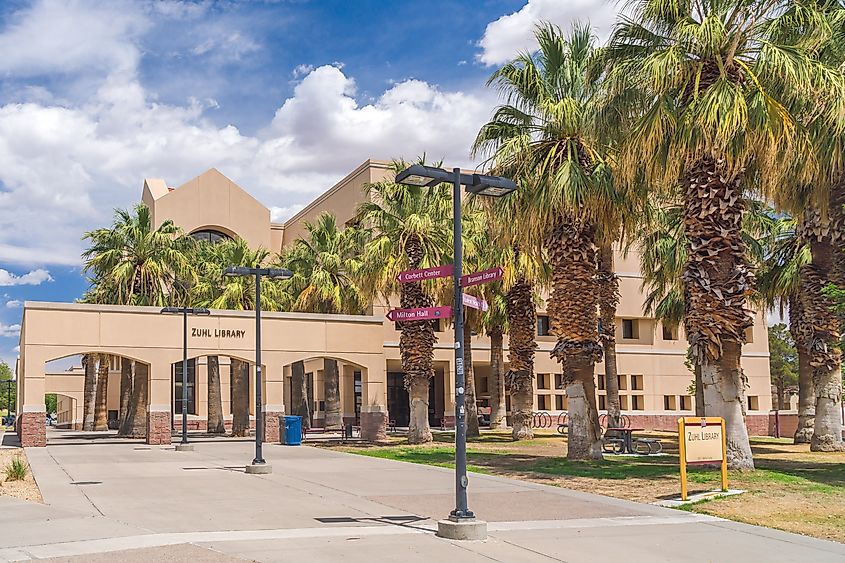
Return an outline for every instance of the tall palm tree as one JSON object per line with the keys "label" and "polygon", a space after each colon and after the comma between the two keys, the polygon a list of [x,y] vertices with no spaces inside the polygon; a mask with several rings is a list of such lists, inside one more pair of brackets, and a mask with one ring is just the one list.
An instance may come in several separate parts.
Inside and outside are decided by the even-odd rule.
{"label": "tall palm tree", "polygon": [[[390,296],[399,294],[401,308],[429,307],[433,304],[434,282],[415,282],[399,284],[396,278],[400,271],[442,265],[448,258],[451,246],[451,188],[443,184],[432,187],[405,186],[386,181],[366,185],[367,201],[360,205],[358,211],[361,222],[371,230],[370,238],[365,247],[361,287],[369,287],[389,304]],[[408,439],[410,443],[423,443],[432,441],[428,418],[428,402],[430,381],[434,374],[433,363],[433,350],[436,339],[433,324],[429,321],[405,321],[400,324],[400,352],[411,408]],[[406,167],[405,163],[395,161],[391,167],[397,173]]]}
{"label": "tall palm tree", "polygon": [[130,358],[121,357],[120,362],[121,369],[120,384],[120,401],[118,423],[118,436],[124,436],[129,434],[129,430],[127,424],[130,409],[133,379],[133,362]]}
{"label": "tall palm tree", "polygon": [[[361,258],[366,232],[355,227],[339,230],[334,214],[322,213],[315,223],[306,223],[306,237],[297,239],[280,259],[282,265],[294,273],[288,284],[292,297],[294,310],[330,314],[364,314],[365,305],[363,293],[356,283],[356,276],[361,267]],[[338,431],[342,426],[339,373],[337,359],[324,358],[325,406],[325,428]]]}
{"label": "tall palm tree", "polygon": [[[142,203],[130,210],[115,209],[112,227],[86,232],[83,237],[90,244],[83,253],[84,271],[91,275],[91,285],[83,300],[87,302],[128,305],[143,305],[162,306],[168,303],[172,293],[174,281],[179,278],[190,279],[193,275],[189,256],[194,242],[169,220],[157,227],[153,226],[149,209]],[[143,436],[146,432],[147,381],[139,382],[139,378],[147,378],[148,370],[142,368],[135,371],[127,417],[121,435]],[[89,355],[86,365],[86,390],[89,384],[88,371],[94,369],[94,355]],[[89,391],[92,396],[96,394],[95,386]],[[136,400],[144,401],[142,405],[134,404]]]}
{"label": "tall palm tree", "polygon": [[595,363],[601,360],[603,351],[598,332],[599,289],[597,263],[598,246],[611,243],[617,236],[622,197],[615,189],[608,160],[608,142],[596,129],[600,80],[590,70],[596,52],[589,27],[576,25],[566,37],[553,25],[542,25],[535,32],[539,47],[536,53],[521,55],[494,73],[490,80],[504,96],[506,103],[496,110],[492,120],[481,128],[475,143],[475,149],[491,155],[495,169],[518,180],[529,211],[519,226],[531,239],[541,242],[552,266],[551,292],[547,307],[557,343],[551,354],[562,364],[567,387],[570,421],[568,455],[569,459],[598,459],[602,457],[594,377]]}
{"label": "tall palm tree", "polygon": [[98,361],[96,393],[95,407],[94,430],[99,431],[103,431],[108,430],[108,408],[107,404],[108,392],[108,379],[110,368],[109,362],[110,358],[108,354],[101,354],[97,355]]}
{"label": "tall palm tree", "polygon": [[[622,16],[613,33],[606,54],[611,66],[608,91],[619,105],[636,98],[636,103],[620,111],[620,115],[638,114],[620,154],[620,171],[630,181],[641,177],[656,188],[679,193],[683,203],[688,255],[684,270],[686,302],[685,328],[693,360],[700,366],[708,414],[726,419],[729,466],[748,470],[754,466],[743,415],[743,383],[740,359],[746,331],[754,322],[744,307],[754,282],[740,228],[747,204],[743,193],[755,187],[764,193],[775,193],[789,171],[795,148],[803,145],[790,107],[809,90],[824,96],[836,89],[836,79],[815,60],[812,36],[781,42],[777,36],[778,21],[792,1],[750,2],[746,0],[703,0],[696,2],[667,2],[660,0],[638,0],[632,4],[633,17]],[[642,94],[637,98],[628,97],[632,84]],[[805,9],[811,14],[815,8],[807,2]]]}
{"label": "tall palm tree", "polygon": [[799,236],[797,223],[792,217],[784,216],[779,219],[768,249],[767,256],[757,276],[758,292],[761,302],[770,308],[778,308],[782,314],[787,310],[789,318],[789,329],[794,341],[798,358],[798,386],[799,392],[798,423],[794,437],[794,443],[810,443],[812,439],[815,414],[815,392],[809,354],[810,348],[801,327],[805,322],[800,296],[800,273],[802,268],[811,261],[811,255],[808,247]]}
{"label": "tall palm tree", "polygon": [[[253,310],[255,306],[255,283],[252,276],[223,277],[223,268],[231,266],[258,267],[268,261],[269,251],[260,248],[252,251],[243,239],[233,239],[214,244],[201,245],[201,255],[206,257],[199,267],[198,280],[191,290],[192,300],[200,306],[216,309],[243,310]],[[232,436],[246,436],[249,431],[249,364],[237,358],[231,358],[230,371],[231,376]],[[289,296],[280,282],[267,281],[261,285],[262,292],[260,296],[262,310],[271,311],[286,310],[290,304]]]}
{"label": "tall palm tree", "polygon": [[82,364],[84,371],[83,410],[83,431],[93,431],[95,428],[95,415],[96,393],[97,380],[96,369],[96,354],[87,354],[82,356]]}

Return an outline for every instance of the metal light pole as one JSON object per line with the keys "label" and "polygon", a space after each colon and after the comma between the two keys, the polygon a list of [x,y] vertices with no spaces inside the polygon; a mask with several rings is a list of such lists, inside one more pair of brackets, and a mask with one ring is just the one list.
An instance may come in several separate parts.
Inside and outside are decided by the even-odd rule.
{"label": "metal light pole", "polygon": [[287,279],[292,276],[292,272],[286,269],[264,268],[230,267],[224,271],[224,276],[244,276],[253,275],[255,279],[255,320],[256,324],[255,361],[255,455],[251,465],[246,467],[246,473],[265,474],[272,472],[272,467],[263,459],[263,431],[264,427],[263,414],[262,385],[261,331],[261,293],[260,289],[261,277],[265,276],[276,279]]}
{"label": "metal light pole", "polygon": [[456,450],[455,468],[455,508],[451,512],[448,520],[438,522],[438,535],[452,539],[484,539],[486,535],[486,524],[475,519],[475,515],[468,507],[467,485],[466,420],[465,372],[464,365],[464,321],[461,279],[462,275],[462,247],[461,186],[464,185],[469,193],[499,198],[518,189],[513,181],[504,177],[462,173],[460,168],[453,168],[452,172],[423,165],[413,165],[397,175],[395,181],[400,184],[432,187],[445,182],[451,182],[453,189],[453,273],[454,295],[453,315],[455,360]]}
{"label": "metal light pole", "polygon": [[188,354],[187,350],[188,334],[188,325],[187,320],[189,314],[206,316],[210,314],[210,310],[203,308],[173,307],[166,307],[161,310],[161,313],[168,314],[176,314],[181,313],[183,317],[183,349],[182,372],[182,390],[181,413],[182,423],[180,444],[176,445],[176,451],[193,451],[193,446],[188,443],[187,432],[187,393],[188,385],[187,381],[188,365]]}

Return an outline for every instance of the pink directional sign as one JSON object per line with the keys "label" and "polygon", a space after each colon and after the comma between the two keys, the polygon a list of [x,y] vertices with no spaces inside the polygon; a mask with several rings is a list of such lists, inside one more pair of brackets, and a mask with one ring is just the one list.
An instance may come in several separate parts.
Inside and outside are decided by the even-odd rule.
{"label": "pink directional sign", "polygon": [[468,294],[464,293],[462,295],[462,300],[464,305],[481,311],[488,311],[488,303],[484,300]]}
{"label": "pink directional sign", "polygon": [[421,281],[431,279],[447,277],[453,275],[453,265],[444,265],[430,268],[404,271],[398,274],[397,279],[400,283],[405,283]]}
{"label": "pink directional sign", "polygon": [[441,306],[437,307],[420,308],[406,309],[395,309],[388,312],[386,316],[390,321],[410,321],[433,320],[441,318],[448,318],[452,316],[452,307],[448,306]]}
{"label": "pink directional sign", "polygon": [[502,278],[504,270],[500,267],[490,269],[465,275],[461,277],[461,286],[466,287],[491,282]]}

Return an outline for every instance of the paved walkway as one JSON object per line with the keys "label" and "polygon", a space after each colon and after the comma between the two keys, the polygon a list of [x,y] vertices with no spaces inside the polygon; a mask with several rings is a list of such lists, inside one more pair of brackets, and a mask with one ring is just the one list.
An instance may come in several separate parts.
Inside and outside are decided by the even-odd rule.
{"label": "paved walkway", "polygon": [[489,523],[489,539],[484,542],[454,542],[438,538],[431,532],[452,507],[453,474],[451,470],[351,455],[309,447],[265,446],[265,456],[274,467],[271,476],[246,475],[242,467],[252,459],[251,442],[203,442],[192,452],[177,453],[171,448],[119,443],[64,444],[26,450],[46,506],[0,497],[0,560],[54,559],[58,561],[311,561],[496,561],[650,561],[786,561],[822,563],[845,560],[845,545],[833,543],[688,513],[557,488],[483,475],[470,475],[470,506]]}

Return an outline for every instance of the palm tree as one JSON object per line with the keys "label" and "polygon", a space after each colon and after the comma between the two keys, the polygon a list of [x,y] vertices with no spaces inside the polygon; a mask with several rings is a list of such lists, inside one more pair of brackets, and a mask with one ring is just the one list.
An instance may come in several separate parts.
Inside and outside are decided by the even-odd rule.
{"label": "palm tree", "polygon": [[789,329],[796,347],[798,359],[798,386],[799,392],[798,423],[794,438],[794,443],[810,443],[812,439],[815,414],[815,391],[813,381],[813,374],[810,364],[810,348],[801,327],[806,324],[800,296],[800,273],[802,268],[811,261],[810,250],[798,234],[796,221],[791,217],[785,215],[779,219],[769,247],[766,259],[757,277],[759,299],[770,308],[779,308],[781,313],[788,310],[789,320]]}
{"label": "palm tree", "polygon": [[133,375],[133,362],[130,358],[121,357],[120,364],[121,368],[120,387],[120,401],[118,421],[118,436],[126,435],[128,432],[126,425],[129,414]]}
{"label": "palm tree", "polygon": [[[638,114],[620,151],[620,174],[630,181],[643,177],[653,187],[681,195],[688,254],[683,276],[687,307],[684,324],[694,363],[700,366],[708,414],[726,419],[729,465],[736,469],[752,469],[754,465],[743,416],[743,386],[740,359],[746,331],[754,322],[744,307],[754,282],[740,228],[747,207],[744,192],[754,187],[765,193],[775,193],[790,170],[794,151],[801,141],[795,115],[788,109],[809,91],[825,96],[836,89],[836,79],[814,59],[814,34],[784,43],[777,39],[779,20],[792,1],[750,2],[743,0],[684,2],[637,0],[633,5],[633,17],[622,16],[613,33],[606,54],[609,62],[608,91],[621,115]],[[812,15],[815,7],[807,3],[805,13]],[[641,96],[629,96],[632,84]]]}
{"label": "palm tree", "polygon": [[[192,300],[200,306],[216,309],[243,310],[253,310],[255,306],[255,289],[253,276],[228,277],[223,275],[224,268],[231,266],[257,267],[267,262],[269,251],[260,248],[255,250],[250,249],[243,239],[234,239],[212,244],[201,244],[200,255],[205,257],[199,267],[198,280],[191,290]],[[231,358],[230,370],[231,378],[232,436],[246,436],[249,431],[249,364],[237,358]],[[262,292],[260,296],[262,310],[271,311],[286,310],[290,304],[289,297],[279,282],[267,281],[261,285]]]}
{"label": "palm tree", "polygon": [[558,338],[551,355],[562,363],[569,405],[570,426],[568,454],[569,459],[600,459],[602,455],[594,379],[595,363],[601,360],[603,351],[598,332],[599,289],[596,252],[601,244],[611,244],[617,238],[622,196],[615,189],[607,158],[609,142],[596,131],[600,80],[589,71],[596,53],[589,27],[576,25],[567,37],[555,26],[545,25],[537,28],[538,52],[520,56],[494,73],[490,80],[504,95],[506,103],[497,109],[491,121],[482,127],[475,142],[475,149],[491,153],[495,170],[518,180],[528,211],[519,225],[529,238],[542,244],[552,267],[551,294],[547,305],[553,334]]}
{"label": "palm tree", "polygon": [[97,381],[96,368],[96,354],[87,354],[82,357],[82,363],[84,371],[83,410],[83,431],[93,431],[95,428],[95,414],[96,392]]}
{"label": "palm tree", "polygon": [[[90,245],[83,253],[84,271],[91,274],[91,286],[82,301],[107,304],[164,306],[171,299],[176,279],[192,279],[193,273],[189,256],[193,246],[191,238],[182,235],[182,231],[169,220],[154,229],[148,207],[139,203],[131,210],[115,210],[113,226],[84,233],[83,239],[90,241]],[[121,429],[120,435],[144,436],[146,432],[147,367],[135,367],[127,414]],[[95,358],[88,354],[86,364],[86,414],[96,392],[93,373]],[[84,429],[93,429],[93,407],[90,428],[84,423]],[[121,386],[127,379],[121,376]],[[121,389],[121,396],[128,391]],[[144,401],[140,405],[133,401]]]}
{"label": "palm tree", "polygon": [[614,267],[614,250],[611,244],[605,243],[600,246],[598,256],[598,267],[597,280],[600,292],[599,305],[599,338],[603,347],[606,395],[608,416],[608,427],[620,427],[622,423],[618,372],[616,357],[616,312],[619,301],[619,282]]}
{"label": "palm tree", "polygon": [[109,362],[110,357],[106,354],[98,354],[98,361],[95,408],[94,426],[94,430],[99,431],[103,431],[108,430],[108,409],[107,405],[108,391],[108,379],[110,367]]}
{"label": "palm tree", "polygon": [[[281,264],[294,273],[288,285],[293,299],[293,310],[332,314],[364,314],[365,305],[363,293],[356,283],[355,277],[361,266],[361,254],[365,240],[366,232],[353,226],[339,231],[335,216],[329,213],[322,213],[314,224],[306,223],[307,238],[298,238],[281,258]],[[325,402],[325,428],[333,430],[341,429],[343,423],[340,397],[338,364],[336,359],[326,358],[324,362]]]}
{"label": "palm tree", "polygon": [[[399,294],[401,308],[429,307],[433,304],[434,282],[415,282],[399,284],[396,278],[400,271],[442,265],[449,255],[451,244],[451,200],[450,187],[442,184],[434,187],[405,186],[387,181],[365,185],[367,201],[360,205],[358,212],[362,223],[371,229],[370,239],[365,246],[361,287],[371,287],[374,294],[380,294],[387,304],[392,295]],[[432,441],[428,418],[428,401],[430,380],[433,376],[433,350],[436,339],[433,324],[429,321],[405,321],[400,324],[400,354],[411,406],[408,440],[413,444]],[[393,162],[393,170],[397,173],[407,166],[402,162]]]}

